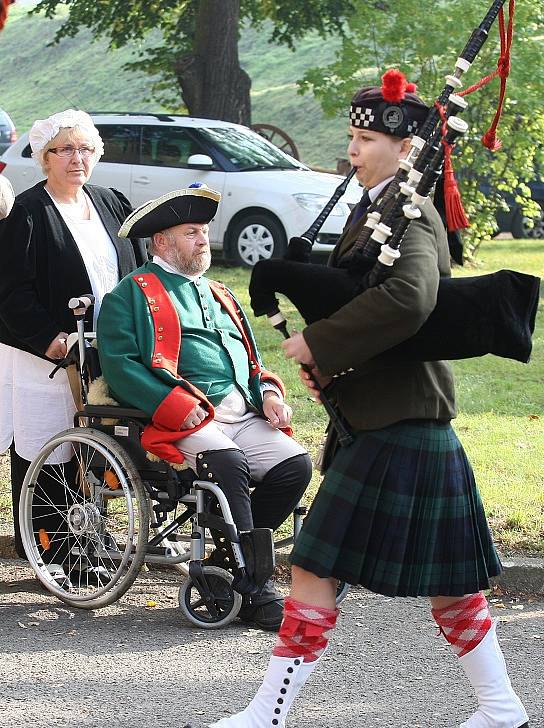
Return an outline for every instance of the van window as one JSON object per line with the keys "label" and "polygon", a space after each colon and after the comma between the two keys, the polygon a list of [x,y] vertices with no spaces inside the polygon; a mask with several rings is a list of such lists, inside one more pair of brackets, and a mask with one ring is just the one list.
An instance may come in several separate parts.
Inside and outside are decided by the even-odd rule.
{"label": "van window", "polygon": [[166,167],[186,168],[188,158],[194,154],[210,154],[184,129],[172,126],[167,127],[151,126],[144,126],[142,129],[141,164]]}
{"label": "van window", "polygon": [[104,155],[101,157],[100,162],[112,163],[131,164],[137,163],[137,152],[139,143],[140,129],[139,125],[96,125],[104,144]]}

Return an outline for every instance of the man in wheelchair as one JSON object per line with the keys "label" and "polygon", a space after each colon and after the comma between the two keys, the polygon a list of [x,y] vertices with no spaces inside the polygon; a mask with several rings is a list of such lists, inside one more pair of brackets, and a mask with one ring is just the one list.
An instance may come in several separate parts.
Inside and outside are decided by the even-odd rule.
{"label": "man in wheelchair", "polygon": [[[217,482],[227,498],[238,531],[279,527],[294,509],[311,477],[311,461],[305,449],[290,436],[291,409],[284,400],[284,385],[278,377],[264,369],[250,325],[234,295],[223,286],[203,276],[212,263],[207,226],[216,213],[220,194],[203,186],[195,186],[173,191],[136,209],[124,222],[118,234],[124,238],[136,235],[151,238],[151,261],[124,278],[103,300],[97,330],[100,365],[112,394],[121,404],[139,408],[151,416],[142,436],[142,446],[149,452],[172,463],[191,468],[200,479]],[[270,579],[258,590],[253,584],[233,582],[244,597],[239,616],[244,622],[263,629],[278,630],[282,619],[283,601]],[[212,531],[216,547],[208,562],[232,570],[234,561],[228,542],[217,532]]]}

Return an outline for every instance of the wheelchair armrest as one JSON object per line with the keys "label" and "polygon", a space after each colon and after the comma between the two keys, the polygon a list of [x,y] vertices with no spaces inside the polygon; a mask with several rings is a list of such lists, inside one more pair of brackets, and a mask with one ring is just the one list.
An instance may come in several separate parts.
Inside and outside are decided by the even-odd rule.
{"label": "wheelchair armrest", "polygon": [[150,419],[149,415],[143,411],[135,408],[130,408],[118,406],[106,405],[92,405],[86,404],[81,412],[76,414],[83,416],[107,417],[112,418],[128,418],[146,421]]}

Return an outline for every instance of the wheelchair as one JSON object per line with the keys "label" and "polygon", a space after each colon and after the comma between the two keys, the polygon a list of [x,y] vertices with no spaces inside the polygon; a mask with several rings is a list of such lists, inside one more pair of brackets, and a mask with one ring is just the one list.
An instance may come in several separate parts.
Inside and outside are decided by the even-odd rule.
{"label": "wheelchair", "polygon": [[[23,544],[31,566],[46,589],[73,608],[96,609],[112,604],[131,587],[145,563],[175,567],[185,579],[179,590],[179,605],[184,616],[195,626],[210,629],[225,626],[235,619],[242,605],[242,592],[261,587],[274,571],[274,548],[290,545],[298,535],[306,509],[299,505],[293,512],[293,535],[274,544],[270,528],[239,533],[235,526],[226,497],[217,484],[198,479],[192,470],[175,470],[167,461],[149,461],[140,444],[140,436],[149,418],[141,410],[113,405],[93,405],[88,402],[89,384],[99,374],[97,352],[88,342],[95,334],[85,334],[83,320],[93,298],[89,295],[70,300],[78,328],[67,340],[68,355],[51,374],[61,367],[71,368],[71,381],[77,380],[81,402],[74,418],[74,427],[57,434],[46,443],[30,465],[22,487],[20,506],[20,525]],[[205,562],[207,534],[211,529],[227,543],[233,562],[228,570]],[[348,585],[340,585],[338,602],[346,595]],[[43,528],[55,518],[55,528]]]}

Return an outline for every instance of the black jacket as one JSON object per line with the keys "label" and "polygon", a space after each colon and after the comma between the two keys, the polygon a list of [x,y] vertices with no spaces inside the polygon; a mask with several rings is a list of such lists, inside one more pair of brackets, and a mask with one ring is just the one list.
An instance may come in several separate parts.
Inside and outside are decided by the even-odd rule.
{"label": "black jacket", "polygon": [[[53,339],[61,331],[71,332],[75,330],[74,314],[68,309],[68,299],[92,292],[90,280],[76,242],[46,190],[43,181],[19,195],[9,216],[0,223],[0,342],[45,358],[45,352]],[[145,241],[138,239],[121,239],[116,236],[120,226],[132,209],[127,199],[117,191],[86,184],[84,189],[91,199],[115,247],[117,253],[120,279],[147,260]],[[92,330],[93,313],[91,307],[86,315],[85,330]]]}

